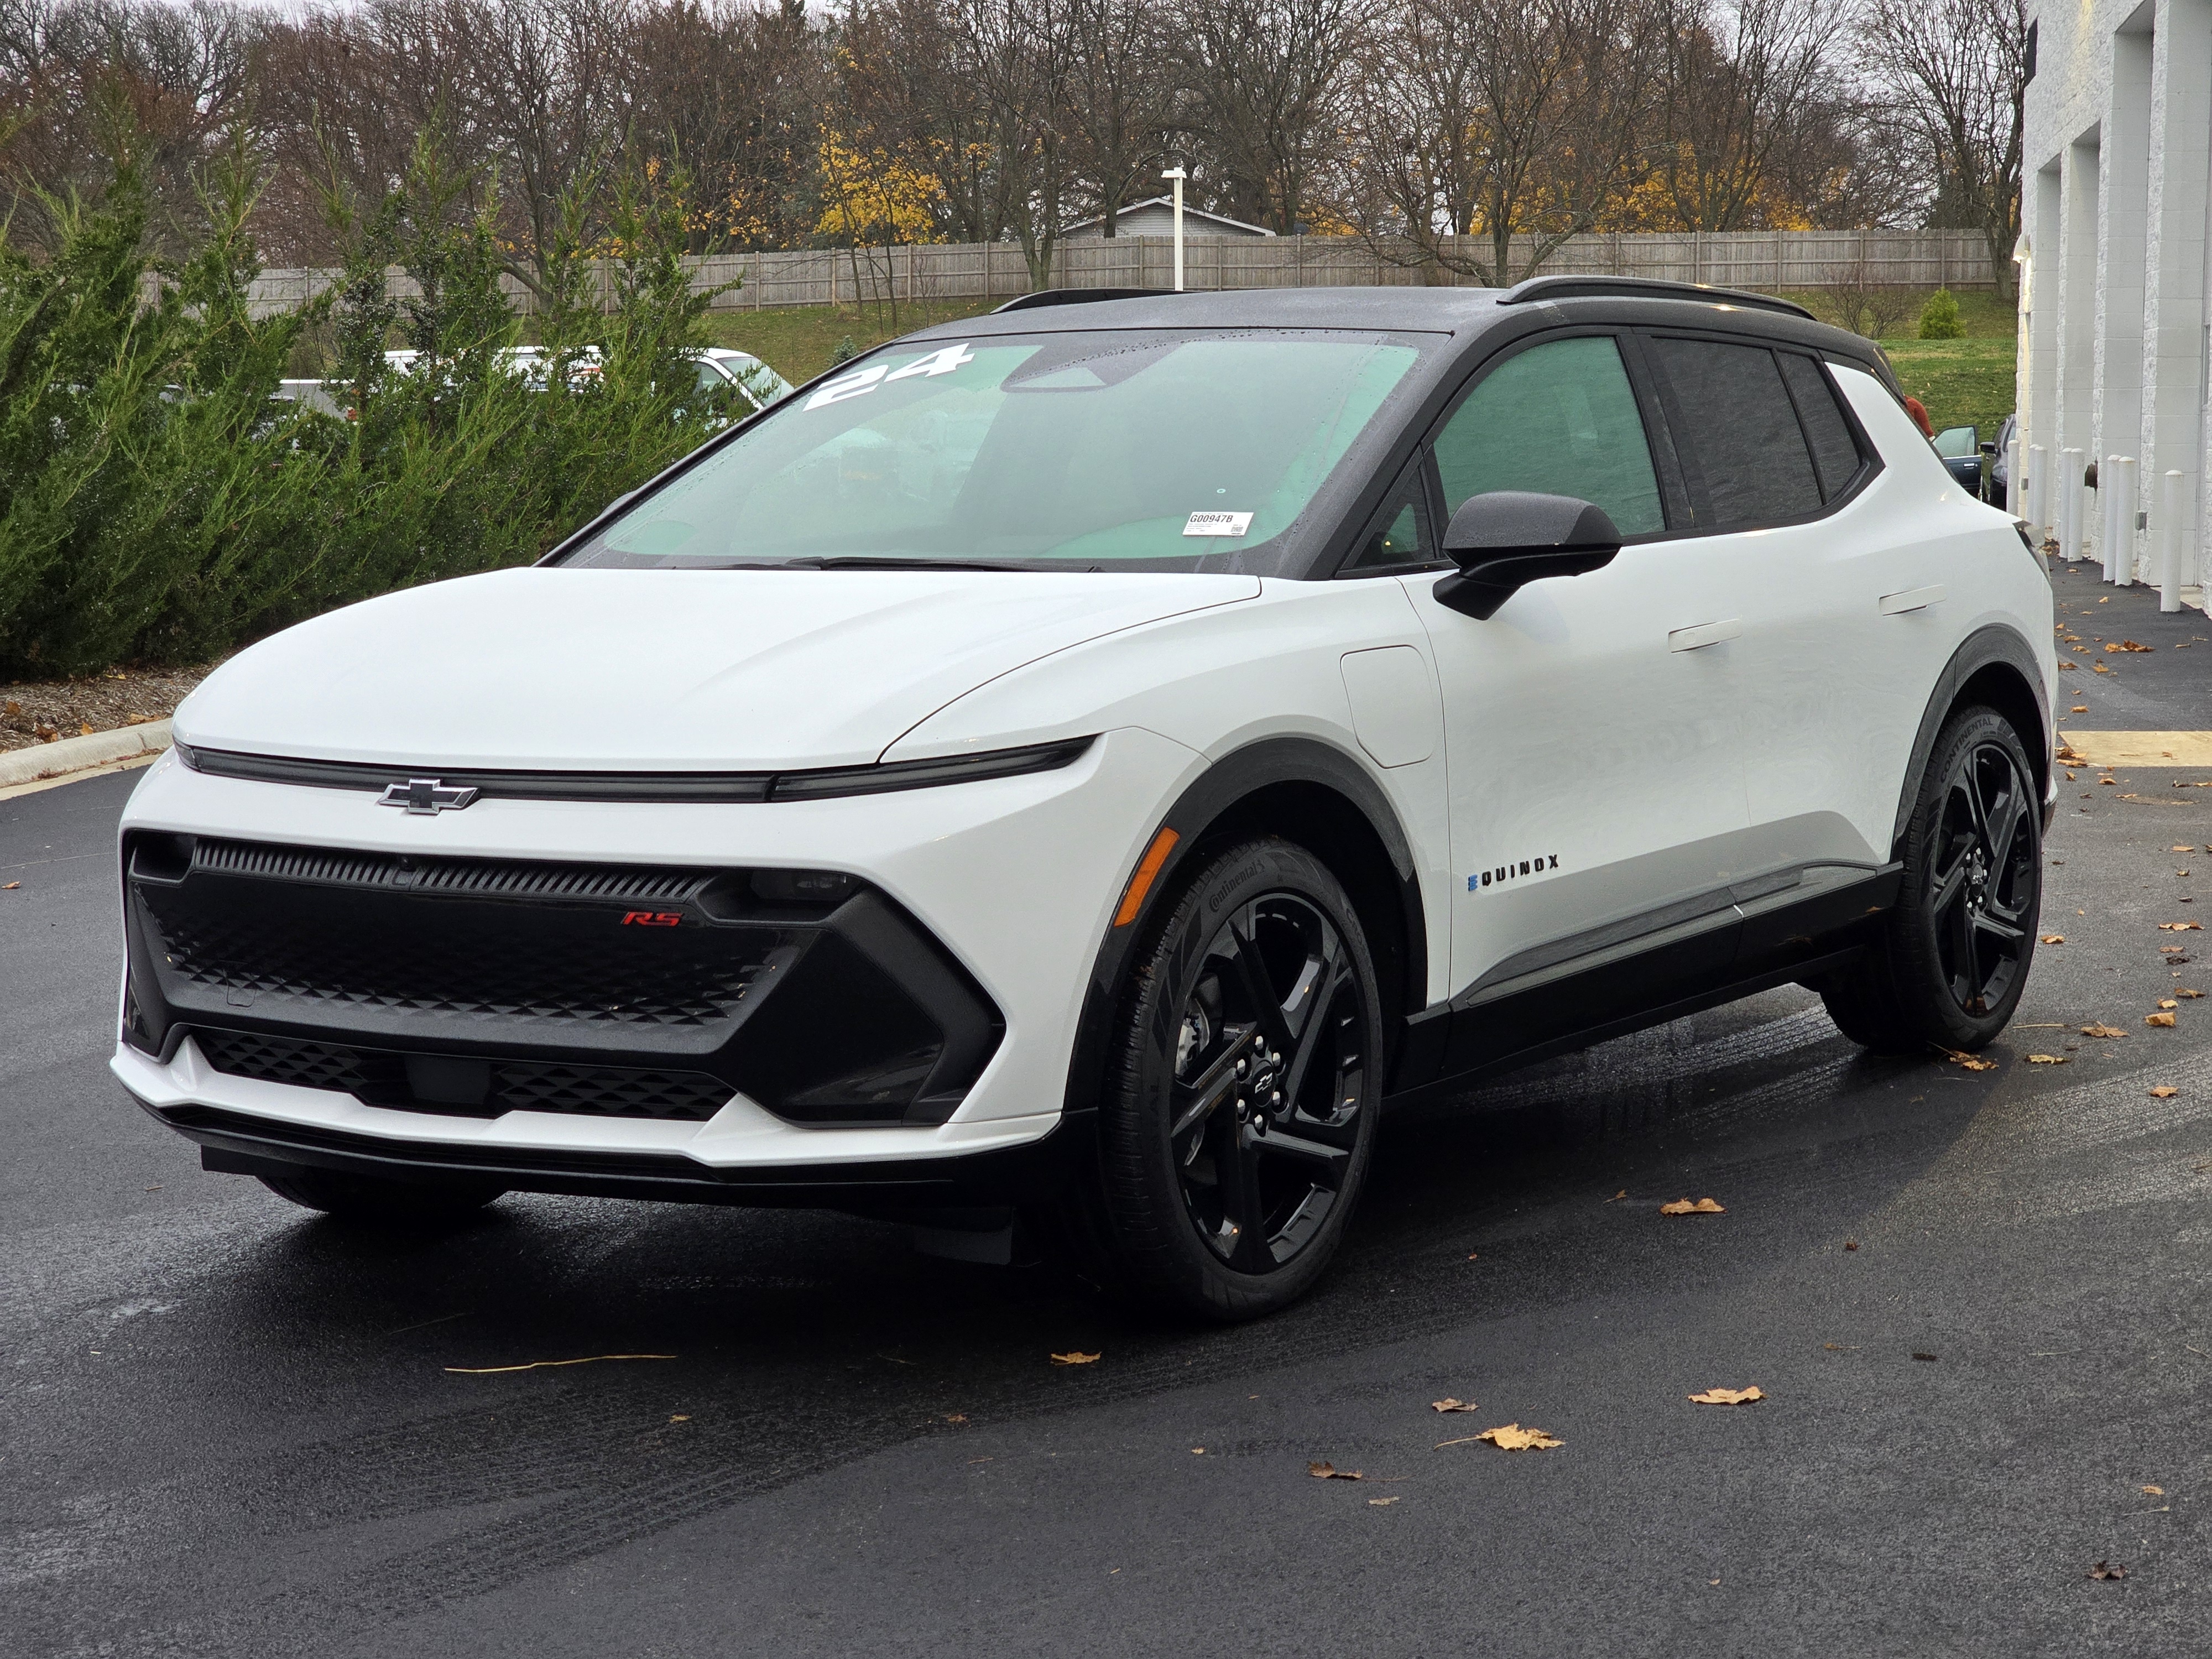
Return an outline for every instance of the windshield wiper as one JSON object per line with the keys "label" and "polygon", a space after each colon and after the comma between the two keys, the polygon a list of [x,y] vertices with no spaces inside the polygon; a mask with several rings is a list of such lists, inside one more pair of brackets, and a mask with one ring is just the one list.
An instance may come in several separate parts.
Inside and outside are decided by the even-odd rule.
{"label": "windshield wiper", "polygon": [[1030,568],[1023,564],[884,556],[798,556],[787,559],[726,562],[710,565],[692,564],[672,567],[719,570],[860,569],[1017,571]]}

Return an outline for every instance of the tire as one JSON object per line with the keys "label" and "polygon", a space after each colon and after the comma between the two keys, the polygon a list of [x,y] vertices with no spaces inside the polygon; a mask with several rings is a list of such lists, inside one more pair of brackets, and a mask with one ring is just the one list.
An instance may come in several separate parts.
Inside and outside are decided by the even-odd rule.
{"label": "tire", "polygon": [[1846,1036],[1873,1051],[1887,1054],[1924,1052],[1929,1046],[1972,1052],[1993,1041],[2014,1016],[2033,961],[2040,902],[2042,818],[2026,750],[2012,725],[1992,709],[1977,706],[1956,711],[1945,724],[1929,756],[1905,836],[1900,894],[1866,957],[1820,987],[1830,1016]]}
{"label": "tire", "polygon": [[1272,836],[1237,844],[1203,861],[1132,951],[1107,1048],[1110,1061],[1099,1111],[1097,1164],[1052,1228],[1092,1282],[1145,1308],[1226,1322],[1261,1316],[1294,1301],[1321,1276],[1340,1244],[1367,1174],[1382,1088],[1383,1035],[1376,975],[1359,920],[1341,884],[1311,853]]}
{"label": "tire", "polygon": [[258,1177],[271,1192],[297,1205],[348,1220],[403,1226],[432,1226],[451,1222],[474,1212],[502,1195],[505,1189],[494,1185],[469,1182],[447,1183],[412,1182],[301,1168],[286,1175]]}

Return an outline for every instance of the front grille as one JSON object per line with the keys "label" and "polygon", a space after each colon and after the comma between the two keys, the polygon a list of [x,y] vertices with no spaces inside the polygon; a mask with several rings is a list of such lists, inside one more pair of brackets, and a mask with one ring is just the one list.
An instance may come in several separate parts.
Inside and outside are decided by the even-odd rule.
{"label": "front grille", "polygon": [[[185,881],[138,880],[134,888],[157,929],[161,962],[175,980],[218,994],[224,1006],[252,1008],[264,997],[391,1013],[594,1027],[729,1028],[757,981],[793,942],[782,929],[714,927],[695,903],[714,872],[425,859],[202,840]],[[623,926],[636,907],[683,918],[678,926]]]}
{"label": "front grille", "polygon": [[838,872],[589,865],[360,851],[140,831],[125,840],[130,983],[125,1040],[165,1059],[190,1030],[215,1068],[238,1076],[349,1093],[373,1104],[484,1117],[517,1109],[698,1121],[739,1094],[787,1121],[820,1126],[945,1122],[982,1070],[1005,1030],[998,1012],[966,970],[907,913],[863,882]]}
{"label": "front grille", "polygon": [[[368,1104],[456,1115],[493,1116],[516,1110],[663,1121],[704,1121],[718,1112],[734,1093],[730,1085],[704,1073],[551,1063],[534,1060],[420,1055],[203,1027],[192,1034],[210,1066],[226,1074],[297,1086],[349,1093]],[[443,1089],[439,1098],[423,1098],[416,1090],[425,1066],[437,1067],[447,1080],[482,1079],[482,1095],[468,1099],[472,1090]]]}

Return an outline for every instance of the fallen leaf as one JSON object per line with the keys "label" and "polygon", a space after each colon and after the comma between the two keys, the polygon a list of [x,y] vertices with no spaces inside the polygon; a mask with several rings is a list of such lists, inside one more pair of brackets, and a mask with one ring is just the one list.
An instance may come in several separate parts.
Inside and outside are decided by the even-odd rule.
{"label": "fallen leaf", "polygon": [[1845,1239],[1843,1248],[1848,1252],[1856,1252],[1860,1247],[1858,1242],[1854,1239]]}
{"label": "fallen leaf", "polygon": [[1358,1471],[1339,1471],[1328,1462],[1310,1462],[1308,1474],[1315,1479],[1355,1480],[1364,1480],[1364,1474]]}
{"label": "fallen leaf", "polygon": [[2146,1017],[2145,1024],[2158,1028],[2173,1028],[2176,1024],[2176,1015],[2167,1012],[2154,1012]]}
{"label": "fallen leaf", "polygon": [[688,1422],[691,1420],[689,1414],[676,1414],[670,1417],[669,1420],[671,1424]]}
{"label": "fallen leaf", "polygon": [[2148,653],[2155,648],[2130,641],[2124,640],[2115,644],[2106,644],[2103,648],[2109,652],[2132,653]]}
{"label": "fallen leaf", "polygon": [[1939,1357],[1934,1353],[1916,1352],[1911,1354],[1912,1360],[1926,1363],[1935,1363]]}
{"label": "fallen leaf", "polygon": [[1491,1443],[1502,1449],[1513,1450],[1536,1449],[1553,1449],[1563,1445],[1563,1442],[1540,1429],[1523,1429],[1517,1422],[1484,1431],[1474,1438]]}
{"label": "fallen leaf", "polygon": [[1675,1216],[1692,1214],[1717,1214],[1725,1213],[1724,1208],[1709,1196],[1693,1200],[1686,1198],[1662,1204],[1660,1207],[1660,1213],[1668,1216]]}
{"label": "fallen leaf", "polygon": [[21,884],[20,881],[13,881],[0,885],[0,890],[13,890],[20,888]]}
{"label": "fallen leaf", "polygon": [[1996,1069],[1997,1061],[1960,1051],[1945,1050],[1946,1058],[1970,1071],[1981,1072]]}
{"label": "fallen leaf", "polygon": [[1394,1504],[1401,1500],[1398,1495],[1366,1500],[1369,1505],[1378,1507]]}
{"label": "fallen leaf", "polygon": [[2043,1054],[2032,1054],[2027,1056],[2027,1062],[2032,1065],[2062,1065],[2069,1062],[2066,1057]]}
{"label": "fallen leaf", "polygon": [[2193,852],[2196,848],[2191,844],[2178,844],[2170,848],[2170,852],[2184,854]]}
{"label": "fallen leaf", "polygon": [[1479,1253],[1470,1252],[1466,1259],[1469,1261],[1474,1261],[1479,1259]]}
{"label": "fallen leaf", "polygon": [[2040,935],[2040,942],[2045,945],[2062,945],[2066,941],[2063,935],[2055,933]]}
{"label": "fallen leaf", "polygon": [[2172,932],[2191,931],[2202,931],[2202,923],[2192,921],[2158,924],[2159,930]]}
{"label": "fallen leaf", "polygon": [[2205,994],[2198,990],[2185,988],[2177,988],[2175,994],[2178,998],[2187,1000],[2201,1000]]}
{"label": "fallen leaf", "polygon": [[2171,1085],[2155,1085],[2149,1089],[2148,1092],[2151,1097],[2156,1098],[2166,1098],[2173,1097],[2179,1092],[2177,1087]]}
{"label": "fallen leaf", "polygon": [[2112,1564],[2100,1560],[2093,1566],[2087,1576],[2093,1580],[2114,1581],[2123,1579],[2126,1575],[2127,1570],[2123,1564]]}
{"label": "fallen leaf", "polygon": [[2124,1029],[2110,1026],[2100,1022],[2081,1029],[2081,1035],[2094,1038],[2124,1038],[2129,1035]]}
{"label": "fallen leaf", "polygon": [[2145,1495],[2161,1496],[2166,1495],[2163,1488],[2155,1485],[2143,1485],[2139,1486],[2139,1492]]}
{"label": "fallen leaf", "polygon": [[1731,1406],[1755,1402],[1766,1397],[1759,1388],[1755,1385],[1741,1390],[1721,1388],[1714,1388],[1702,1393],[1692,1394],[1686,1396],[1692,1402],[1718,1406]]}
{"label": "fallen leaf", "polygon": [[2073,672],[2079,668],[2077,665],[2073,664],[2069,661],[2061,660],[2057,665],[2060,672]]}
{"label": "fallen leaf", "polygon": [[1618,1191],[1610,1198],[1605,1201],[1608,1203],[1623,1200],[1628,1195],[1625,1188]]}
{"label": "fallen leaf", "polygon": [[2160,1009],[2171,1010],[2178,1007],[2178,1003],[2173,999],[2162,999],[2158,1001],[2157,1006]]}
{"label": "fallen leaf", "polygon": [[2069,712],[2075,713],[2088,712],[2087,706],[2073,706]]}
{"label": "fallen leaf", "polygon": [[2102,674],[2111,672],[2106,664],[2100,662],[2092,665],[2093,672]]}
{"label": "fallen leaf", "polygon": [[1834,1352],[1857,1352],[1860,1345],[1840,1345],[1831,1342],[1823,1344],[1825,1351]]}
{"label": "fallen leaf", "polygon": [[1102,1353],[1085,1353],[1076,1350],[1063,1353],[1053,1353],[1048,1356],[1053,1364],[1063,1365],[1082,1365],[1095,1363],[1102,1358]]}
{"label": "fallen leaf", "polygon": [[610,1361],[650,1360],[674,1360],[677,1355],[660,1353],[626,1353],[597,1355],[564,1360],[532,1362],[518,1364],[482,1368],[465,1368],[448,1366],[443,1369],[449,1374],[474,1375],[507,1374],[541,1368],[556,1368]]}
{"label": "fallen leaf", "polygon": [[1433,1410],[1438,1413],[1465,1413],[1478,1410],[1477,1405],[1472,1401],[1463,1402],[1452,1396],[1431,1402]]}
{"label": "fallen leaf", "polygon": [[1191,1449],[1192,1455],[1203,1455],[1206,1449],[1202,1447],[1194,1447]]}

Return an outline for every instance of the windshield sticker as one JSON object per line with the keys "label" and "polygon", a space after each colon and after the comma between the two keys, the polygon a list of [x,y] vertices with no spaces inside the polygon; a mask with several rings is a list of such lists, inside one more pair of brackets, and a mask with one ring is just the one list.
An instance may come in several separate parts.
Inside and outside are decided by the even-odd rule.
{"label": "windshield sticker", "polygon": [[932,377],[953,371],[975,359],[965,342],[941,348],[888,373],[884,364],[871,365],[832,380],[811,395],[804,407],[811,410],[860,397],[883,385],[917,376]]}
{"label": "windshield sticker", "polygon": [[1190,514],[1182,532],[1184,537],[1242,537],[1248,533],[1254,515],[1252,512],[1200,511]]}

